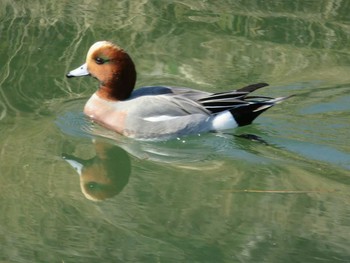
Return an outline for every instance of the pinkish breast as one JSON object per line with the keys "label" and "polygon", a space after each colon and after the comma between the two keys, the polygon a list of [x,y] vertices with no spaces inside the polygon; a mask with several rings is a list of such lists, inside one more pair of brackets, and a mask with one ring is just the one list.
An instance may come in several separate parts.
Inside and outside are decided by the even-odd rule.
{"label": "pinkish breast", "polygon": [[84,113],[94,121],[107,128],[121,134],[125,134],[125,122],[127,114],[126,110],[118,110],[113,104],[118,102],[114,102],[106,101],[100,98],[95,94],[87,102],[84,108]]}

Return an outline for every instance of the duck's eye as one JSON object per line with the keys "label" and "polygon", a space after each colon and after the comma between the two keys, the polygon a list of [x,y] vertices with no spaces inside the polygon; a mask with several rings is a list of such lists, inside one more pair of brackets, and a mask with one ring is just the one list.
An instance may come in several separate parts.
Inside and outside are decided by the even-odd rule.
{"label": "duck's eye", "polygon": [[96,63],[100,65],[105,63],[105,60],[103,58],[99,57],[98,57],[95,59]]}

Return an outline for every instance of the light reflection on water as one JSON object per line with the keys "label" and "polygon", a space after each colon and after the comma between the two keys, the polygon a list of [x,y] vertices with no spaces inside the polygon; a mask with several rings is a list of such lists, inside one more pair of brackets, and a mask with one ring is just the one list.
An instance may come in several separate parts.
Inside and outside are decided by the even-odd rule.
{"label": "light reflection on water", "polygon": [[[346,262],[349,258],[350,181],[349,114],[349,9],[347,1],[326,1],[322,2],[286,1],[215,2],[201,1],[183,2],[131,1],[71,1],[23,2],[3,1],[4,8],[0,10],[1,31],[0,52],[0,184],[0,261],[21,262],[287,262]],[[99,39],[111,39],[127,49],[134,59],[138,69],[138,86],[157,84],[185,86],[218,92],[256,82],[266,81],[272,85],[258,92],[263,95],[273,96],[297,95],[265,113],[251,126],[236,130],[229,134],[205,134],[164,142],[140,142],[118,136],[90,122],[82,113],[83,105],[98,84],[92,79],[83,79],[68,83],[64,76],[67,71],[82,63],[89,45]],[[73,156],[87,166],[82,177],[62,158],[62,154]],[[240,134],[254,134],[266,143],[236,137]],[[128,168],[119,162],[130,163],[130,174],[117,173]],[[92,202],[85,197],[105,201]],[[93,197],[89,189],[99,193]]]}

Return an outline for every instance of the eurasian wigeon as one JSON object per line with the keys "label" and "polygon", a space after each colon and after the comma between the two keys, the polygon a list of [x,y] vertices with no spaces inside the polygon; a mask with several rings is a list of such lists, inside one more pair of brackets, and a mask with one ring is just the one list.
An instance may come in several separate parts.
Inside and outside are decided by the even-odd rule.
{"label": "eurasian wigeon", "polygon": [[269,84],[259,83],[247,86],[240,89],[226,92],[214,93],[180,87],[160,86],[152,86],[142,87],[135,90],[136,74],[135,66],[131,58],[122,48],[108,41],[99,41],[92,45],[87,54],[86,63],[76,69],[69,72],[66,77],[74,77],[91,75],[99,80],[100,85],[97,91],[93,94],[84,107],[84,113],[94,121],[109,129],[126,136],[139,139],[167,139],[192,134],[221,131],[250,124],[256,117],[269,108],[289,97],[274,98],[262,96],[248,96],[252,92]]}

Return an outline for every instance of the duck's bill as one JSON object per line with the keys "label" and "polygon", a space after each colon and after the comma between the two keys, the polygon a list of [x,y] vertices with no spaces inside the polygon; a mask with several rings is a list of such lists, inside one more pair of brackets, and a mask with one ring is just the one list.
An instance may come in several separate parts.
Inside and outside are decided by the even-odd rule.
{"label": "duck's bill", "polygon": [[62,158],[74,168],[78,173],[80,175],[82,174],[82,170],[84,166],[83,162],[85,161],[81,159],[68,154],[62,154]]}
{"label": "duck's bill", "polygon": [[66,77],[70,78],[73,77],[85,76],[90,75],[90,74],[87,69],[87,65],[86,63],[81,66],[73,70],[68,73],[67,73]]}

